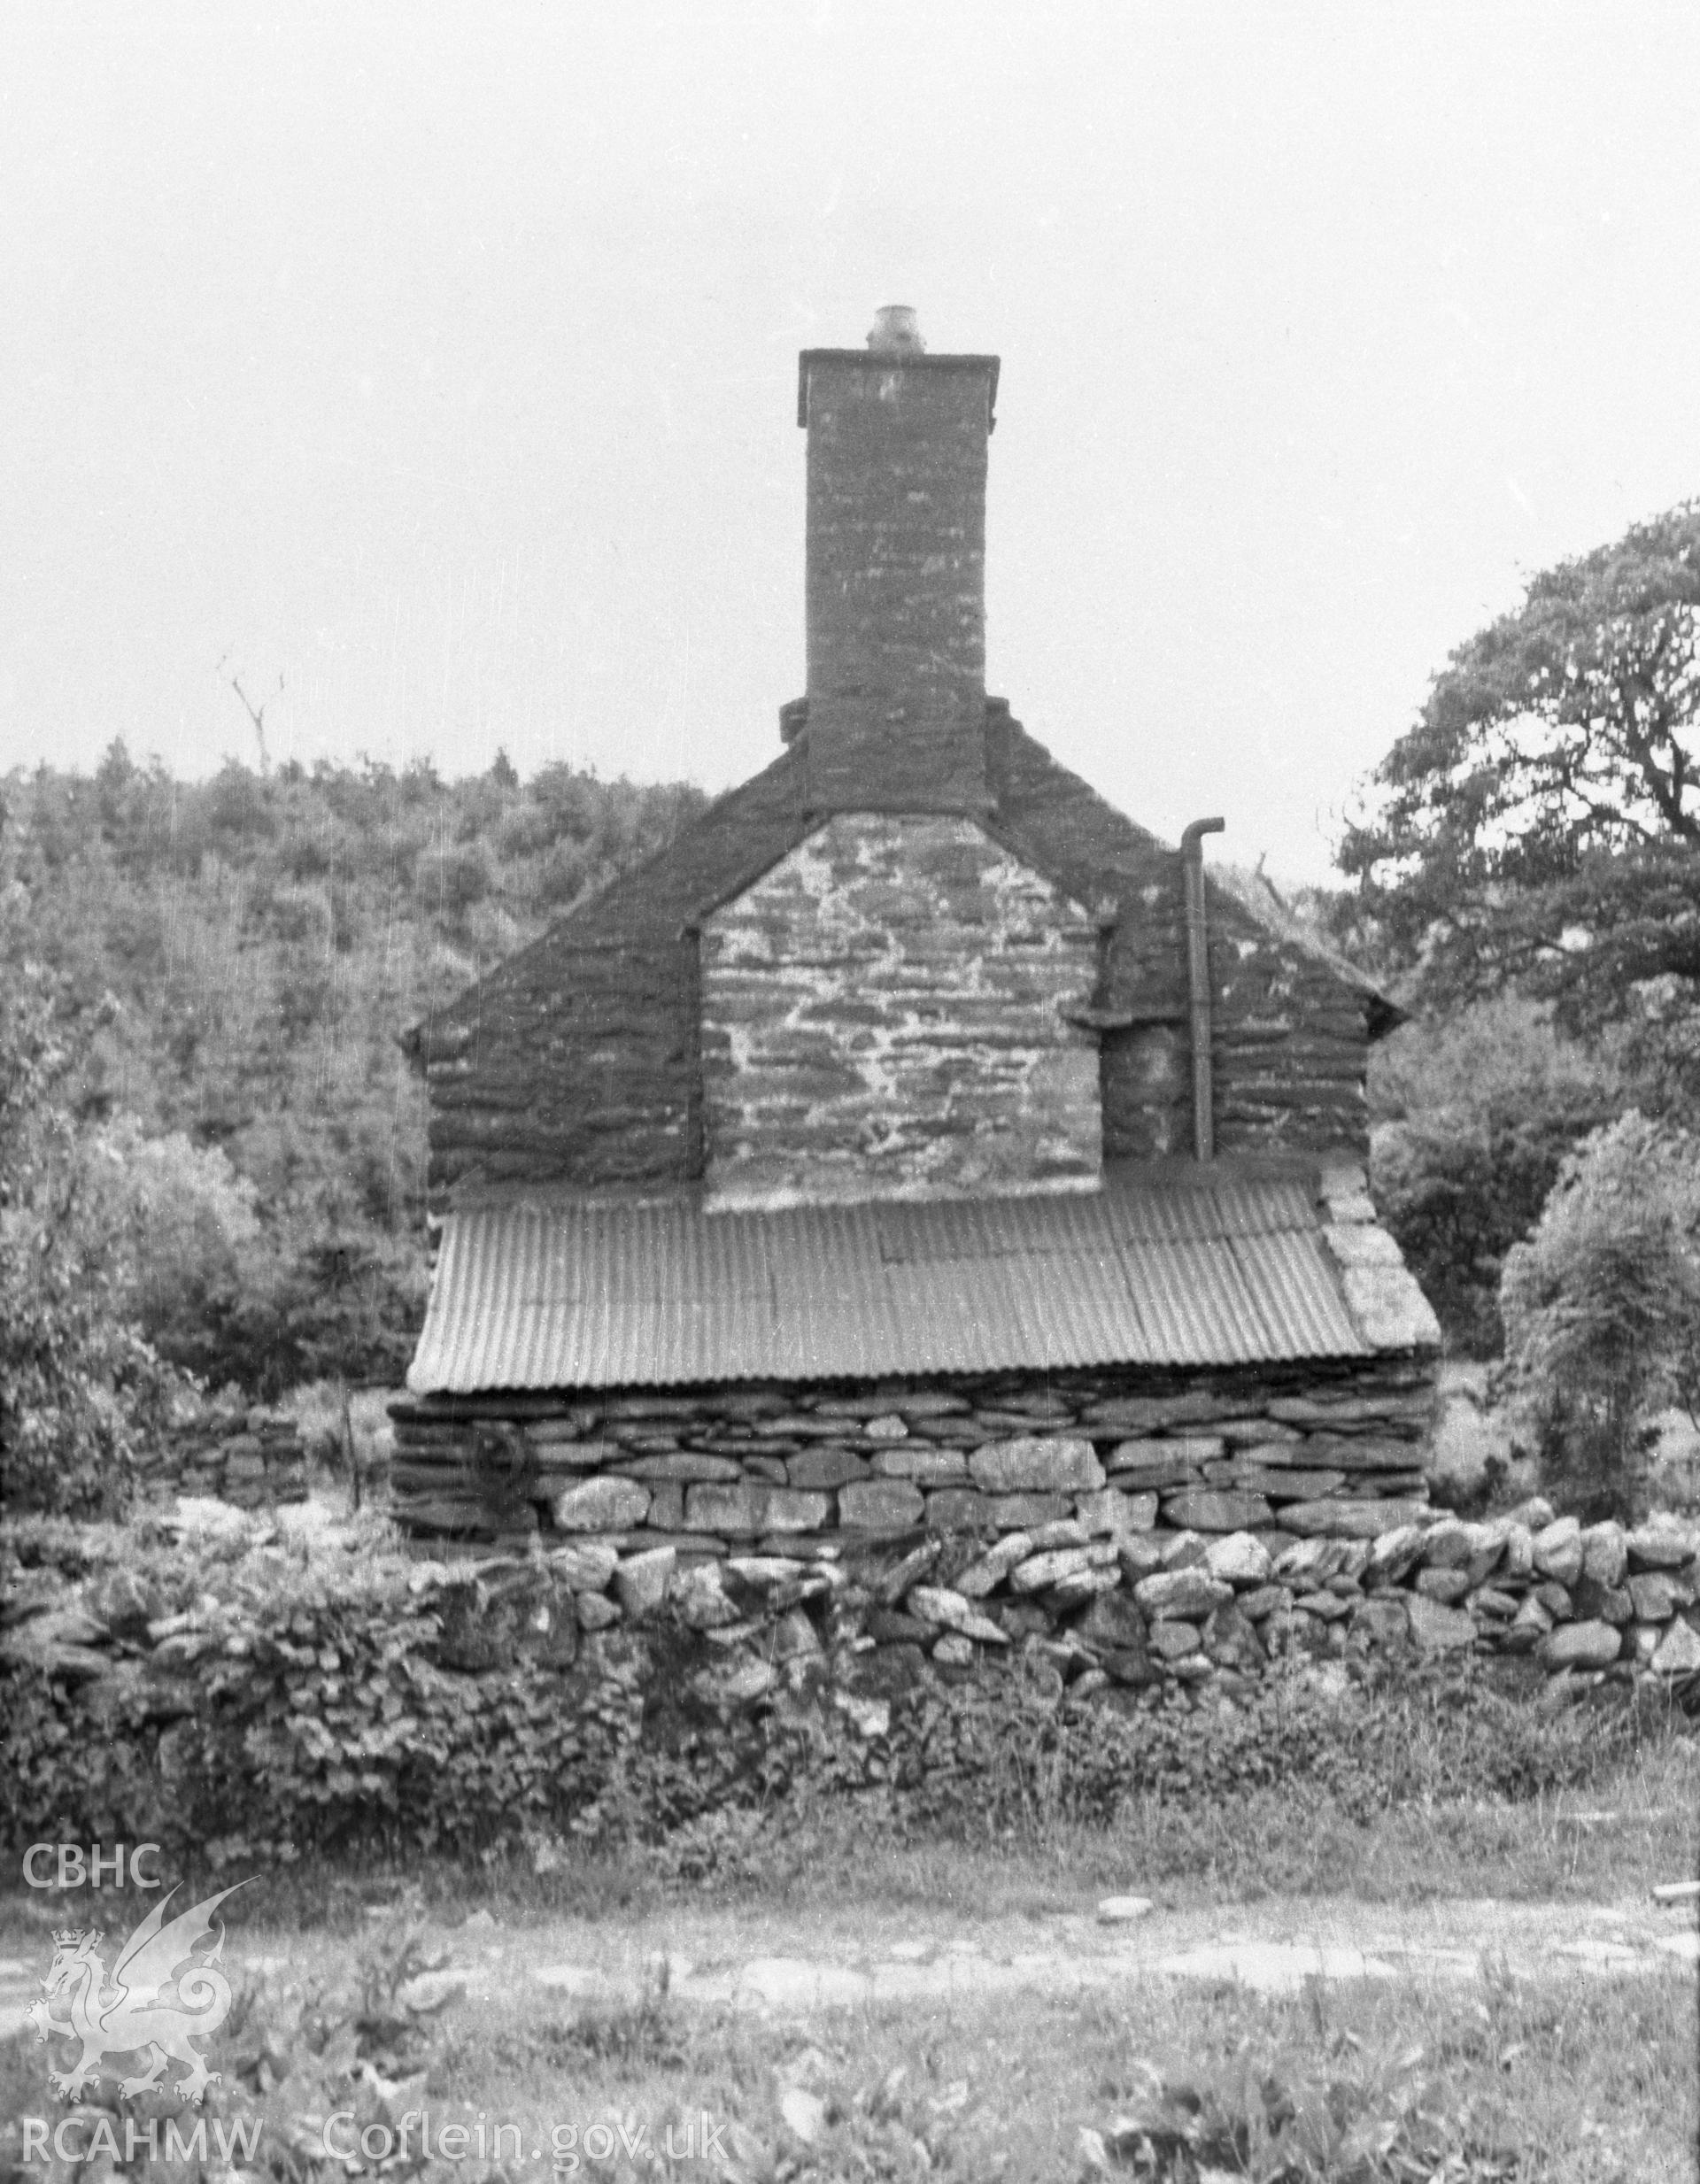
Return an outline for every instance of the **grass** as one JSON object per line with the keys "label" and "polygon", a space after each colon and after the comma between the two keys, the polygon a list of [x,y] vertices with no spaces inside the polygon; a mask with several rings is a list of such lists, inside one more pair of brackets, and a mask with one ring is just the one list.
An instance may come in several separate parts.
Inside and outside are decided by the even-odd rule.
{"label": "grass", "polygon": [[[777,1817],[769,1826],[731,1832],[702,1871],[682,1871],[676,1848],[573,1851],[541,1872],[529,1860],[312,1863],[259,1875],[248,1897],[251,1918],[300,1932],[359,1933],[368,1907],[406,1895],[426,1914],[447,1923],[484,1906],[509,1918],[629,1921],[681,1902],[795,1916],[852,1899],[877,1911],[945,1904],[965,1917],[991,1918],[1080,1908],[1104,1894],[1134,1887],[1175,1909],[1294,1898],[1343,1898],[1392,1906],[1488,1896],[1524,1902],[1644,1898],[1653,1885],[1700,1873],[1700,1740],[1682,1735],[1653,1742],[1575,1789],[1517,1802],[1453,1798],[1407,1802],[1358,1821],[1324,1791],[1304,1785],[1185,1805],[1134,1800],[1109,1829],[1050,1823],[990,1842],[870,1835],[851,1806],[824,1804],[807,1822]],[[0,1898],[0,1935],[43,1931],[85,1910],[88,1898],[16,1887]],[[102,1920],[141,1917],[151,1898],[104,1894]]]}
{"label": "grass", "polygon": [[[1681,2184],[1696,2176],[1695,1993],[1678,1975],[1521,1981],[1493,1965],[1465,1985],[1310,1986],[1290,1998],[1152,1978],[1108,1995],[824,2010],[800,2021],[683,2008],[659,1988],[629,2007],[588,2010],[512,1980],[483,2001],[450,2006],[404,2059],[408,2085],[386,2112],[428,2107],[436,2121],[516,2125],[522,2157],[504,2164],[510,2179],[545,2176],[552,2134],[571,2126],[586,2175],[726,2175],[700,2163],[584,2161],[588,2127],[645,2134],[653,2150],[707,2114],[746,2179],[938,2177],[1038,2184],[1084,2176],[1080,2129],[1112,2134],[1117,2117],[1148,2105],[1154,2080],[1189,2082],[1233,2113],[1245,2064],[1292,2088],[1332,2084],[1337,2110],[1359,2102],[1396,2130],[1402,2114],[1427,2111],[1452,2150],[1476,2149],[1482,2165],[1404,2172],[1544,2180],[1544,2184]],[[0,2052],[0,2113],[50,2113],[36,2049],[17,2041]]]}
{"label": "grass", "polygon": [[1033,1998],[1012,2027],[1008,2003],[827,2014],[806,2026],[776,2026],[730,2017],[694,2018],[660,2002],[611,2016],[494,2012],[474,2037],[448,2028],[427,2090],[521,2122],[533,2144],[552,2121],[621,2114],[648,2119],[658,2139],[665,2118],[703,2112],[737,2120],[767,2152],[803,2151],[778,2113],[785,2082],[800,2082],[824,2101],[828,2119],[814,2151],[817,2174],[1071,2180],[1080,2175],[1079,2127],[1104,2129],[1141,2095],[1150,2069],[1164,2079],[1207,2080],[1242,2053],[1293,2081],[1318,2076],[1364,2087],[1385,2072],[1412,2084],[1439,2080],[1462,2138],[1467,2112],[1481,2143],[1518,2149],[1517,2174],[1561,2184],[1675,2184],[1692,2175],[1696,2126],[1693,1995],[1681,1980],[1665,1978],[1535,1987],[1494,1977],[1464,1992],[1315,1987],[1292,1999],[1157,1982],[1116,1997]]}
{"label": "grass", "polygon": [[[1390,1936],[1442,1920],[1445,1898],[1551,1906],[1543,1932],[1568,1925],[1564,1907],[1634,1899],[1644,1925],[1650,1886],[1700,1871],[1700,1748],[1681,1736],[1649,1744],[1578,1791],[1512,1805],[1439,1800],[1351,1822],[1322,1794],[1243,1797],[1190,1810],[1133,1803],[1111,1830],[1052,1828],[994,1844],[869,1841],[843,1815],[747,1842],[725,1868],[691,1880],[655,1853],[569,1859],[548,1872],[519,1864],[326,1867],[262,1876],[250,1896],[239,1953],[260,1957],[253,2008],[289,2023],[307,1992],[322,2022],[337,2018],[328,2002],[417,1920],[439,1929],[493,1911],[500,1923],[446,1936],[474,1990],[431,2018],[344,1999],[376,2079],[323,2097],[276,2062],[290,2041],[268,2037],[277,2144],[289,2120],[354,2103],[364,2123],[427,2107],[437,2121],[512,2125],[500,2171],[508,2184],[550,2174],[550,2136],[586,2177],[709,2176],[755,2184],[849,2178],[1077,2180],[1092,2175],[1090,2132],[1113,2148],[1117,2117],[1149,2109],[1154,2084],[1186,2084],[1193,2128],[1217,2113],[1267,2120],[1257,2086],[1329,2088],[1336,2113],[1359,2109],[1397,2144],[1426,2147],[1423,2165],[1379,2172],[1322,2163],[1317,2184],[1365,2184],[1376,2175],[1570,2184],[1696,2184],[1696,1984],[1676,1967],[1603,1979],[1542,1957],[1540,1977],[1516,1976],[1495,1949],[1517,1922],[1466,1910],[1454,1925],[1484,1959],[1475,1979],[1417,1972],[1276,1996],[1148,1973],[1066,1997],[1042,1990],[761,2016],[682,2002],[653,1978],[641,2000],[592,2007],[533,1981],[530,1970],[552,1958],[639,1968],[650,1949],[687,1948],[703,1962],[802,1952],[838,1961],[927,1932],[970,1949],[1065,1951],[1086,1929],[1045,1925],[1128,1888],[1153,1895],[1178,1935],[1240,1905],[1240,1931],[1340,1939],[1365,1904]],[[50,1925],[89,1916],[91,1902],[42,1891],[0,1904],[0,1949],[34,1964]],[[0,2049],[0,2116],[53,2115],[42,2049],[21,2036]],[[657,2151],[708,2116],[733,2165],[624,2160],[620,2129]],[[120,1934],[151,1901],[103,1893],[99,1923]],[[476,2184],[491,2165],[474,2158],[437,2172],[444,2184]],[[1197,2172],[1172,2164],[1143,2173],[1185,2184]]]}

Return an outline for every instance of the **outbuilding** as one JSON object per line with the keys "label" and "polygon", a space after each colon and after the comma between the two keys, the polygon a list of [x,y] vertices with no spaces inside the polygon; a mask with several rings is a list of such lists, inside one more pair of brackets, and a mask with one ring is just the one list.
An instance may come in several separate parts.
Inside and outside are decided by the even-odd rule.
{"label": "outbuilding", "polygon": [[802,354],[798,417],[807,434],[807,693],[780,709],[780,753],[670,843],[409,1034],[429,1088],[432,1185],[440,1227],[429,1305],[398,1422],[397,1513],[421,1538],[475,1542],[552,1533],[695,1554],[836,1554],[849,1535],[1000,1534],[1065,1522],[1107,1539],[1132,1529],[1371,1537],[1418,1502],[1439,1328],[1367,1196],[1367,1054],[1400,1014],[1375,986],[1272,907],[1265,915],[1205,869],[1207,820],[1167,846],[1058,763],[985,685],[985,503],[999,359],[926,352],[908,312],[886,311],[863,349]]}

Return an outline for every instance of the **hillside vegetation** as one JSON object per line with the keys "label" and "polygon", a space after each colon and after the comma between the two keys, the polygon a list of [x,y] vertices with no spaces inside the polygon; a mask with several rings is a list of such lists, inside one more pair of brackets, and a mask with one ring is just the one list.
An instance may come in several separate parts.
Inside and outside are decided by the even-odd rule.
{"label": "hillside vegetation", "polygon": [[423,1092],[397,1046],[402,1030],[669,837],[706,800],[688,785],[638,786],[550,765],[523,784],[504,756],[483,776],[446,783],[429,766],[289,765],[262,776],[232,762],[205,783],[182,783],[113,745],[92,778],[46,768],[0,776],[0,953],[17,1004],[32,996],[62,1107],[83,1148],[76,1200],[135,1241],[130,1269],[145,1331],[171,1362],[266,1393],[316,1372],[393,1378],[404,1366],[423,1296],[425,1118]]}

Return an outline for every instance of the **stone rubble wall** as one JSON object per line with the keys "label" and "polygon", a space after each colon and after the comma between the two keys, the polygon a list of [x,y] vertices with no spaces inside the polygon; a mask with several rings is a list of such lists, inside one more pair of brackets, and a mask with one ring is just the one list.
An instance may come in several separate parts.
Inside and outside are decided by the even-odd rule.
{"label": "stone rubble wall", "polygon": [[1096,1185],[1102,1164],[1096,1037],[1067,1019],[1091,1000],[1098,975],[1099,930],[1089,915],[965,817],[856,813],[835,816],[743,893],[704,920],[701,937],[701,1048],[707,1185],[711,1204],[973,1194]]}
{"label": "stone rubble wall", "polygon": [[[451,1674],[477,1677],[528,1660],[580,1679],[562,1686],[562,1705],[595,1704],[599,1679],[616,1671],[645,1706],[690,1701],[730,1717],[787,1696],[831,1704],[862,1740],[885,1735],[893,1699],[930,1681],[953,1686],[1018,1664],[1021,1687],[1127,1712],[1251,1703],[1266,1679],[1307,1678],[1343,1693],[1356,1667],[1455,1652],[1495,1656],[1555,1702],[1606,1684],[1658,1683],[1688,1706],[1700,1688],[1700,1523],[1660,1515],[1635,1528],[1578,1523],[1534,1501],[1494,1521],[1472,1524],[1437,1512],[1368,1539],[1289,1536],[1277,1552],[1254,1534],[1157,1531],[1096,1539],[1066,1518],[1001,1539],[843,1537],[808,1553],[695,1554],[588,1536],[527,1555],[414,1565],[406,1590],[437,1619],[432,1661]],[[62,1679],[85,1713],[117,1707],[133,1720],[169,1720],[194,1709],[189,1677],[202,1657],[245,1648],[240,1608],[206,1594],[168,1614],[152,1580],[121,1564],[72,1584],[55,1568],[12,1569],[0,1624],[0,1671]]]}
{"label": "stone rubble wall", "polygon": [[[1102,1053],[1106,1160],[1192,1152],[1187,955],[1180,858],[1056,762],[998,700],[988,705],[987,752],[1000,837],[1083,904],[1115,901],[1120,913],[1109,945],[1101,998],[1109,1011],[1128,1010],[1132,1023],[1105,1034]],[[1277,931],[1212,877],[1207,862],[1216,1144],[1218,1154],[1325,1154],[1367,1161],[1369,1133],[1365,1077],[1372,1030],[1389,1028],[1388,1007],[1361,976],[1294,933]]]}
{"label": "stone rubble wall", "polygon": [[138,1483],[145,1500],[170,1500],[178,1495],[214,1496],[245,1510],[305,1501],[308,1493],[306,1453],[295,1421],[279,1410],[257,1405],[245,1410],[211,1409],[190,1423],[176,1424],[145,1449],[138,1458]]}
{"label": "stone rubble wall", "polygon": [[730,1693],[759,1697],[790,1661],[844,1646],[870,1655],[860,1682],[971,1668],[988,1655],[1038,1647],[1071,1683],[1135,1695],[1202,1685],[1232,1695],[1287,1656],[1407,1649],[1520,1655],[1567,1679],[1700,1671],[1700,1528],[1665,1518],[1632,1531],[1558,1517],[1538,1500],[1489,1523],[1468,1524],[1429,1506],[1421,1459],[1433,1402],[1431,1364],[1411,1359],[1280,1374],[1260,1369],[1163,1385],[1108,1372],[889,1385],[852,1393],[794,1387],[396,1403],[395,1509],[421,1555],[451,1559],[522,1548],[540,1566],[565,1570],[586,1631],[667,1610],[726,1648]]}
{"label": "stone rubble wall", "polygon": [[[476,1564],[481,1599],[511,1598],[514,1643],[534,1628],[560,1655],[574,1620],[585,1635],[671,1618],[699,1635],[711,1656],[691,1679],[696,1698],[736,1709],[829,1674],[846,1708],[877,1706],[928,1674],[953,1679],[1017,1655],[1052,1671],[1072,1697],[1128,1707],[1251,1697],[1263,1676],[1354,1657],[1420,1655],[1458,1650],[1524,1658],[1556,1695],[1645,1676],[1695,1681],[1700,1663],[1700,1525],[1663,1516],[1629,1532],[1612,1523],[1586,1528],[1537,1501],[1492,1523],[1469,1524],[1436,1513],[1367,1539],[1290,1536],[1276,1552],[1252,1533],[1145,1532],[1097,1540],[1067,1518],[987,1541],[955,1536],[828,1545],[816,1553],[692,1555],[671,1545],[629,1549],[591,1536],[524,1560]],[[475,1648],[465,1666],[490,1664]]]}
{"label": "stone rubble wall", "polygon": [[721,1556],[754,1546],[761,1552],[812,1553],[842,1537],[897,1537],[911,1532],[993,1538],[1067,1520],[1097,1540],[1154,1532],[1258,1533],[1276,1553],[1294,1537],[1369,1538],[1422,1512],[1427,1501],[1422,1457],[1435,1405],[1433,1360],[1418,1357],[1165,1376],[1122,1369],[829,1386],[800,1385],[411,1400],[395,1403],[394,1510],[415,1537],[514,1546],[538,1533],[599,1537],[624,1548],[671,1544],[685,1555]]}

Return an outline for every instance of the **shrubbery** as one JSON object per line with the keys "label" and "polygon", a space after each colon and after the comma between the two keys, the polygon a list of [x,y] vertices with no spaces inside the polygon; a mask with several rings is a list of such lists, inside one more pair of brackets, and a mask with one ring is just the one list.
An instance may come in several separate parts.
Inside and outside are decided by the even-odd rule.
{"label": "shrubbery", "polygon": [[87,1145],[63,1102],[74,1053],[56,1021],[52,984],[31,966],[0,997],[0,1484],[7,1507],[91,1514],[120,1511],[127,1501],[137,1436],[158,1427],[172,1397],[174,1377],[136,1328],[125,1306],[129,1269],[123,1241],[104,1220]]}
{"label": "shrubbery", "polygon": [[1376,1203],[1453,1345],[1472,1357],[1494,1357],[1503,1347],[1498,1285],[1507,1252],[1530,1232],[1569,1153],[1592,1130],[1611,1119],[1624,1102],[1623,1079],[1610,1054],[1590,1052],[1556,1030],[1545,1009],[1511,995],[1462,1009],[1451,1020],[1406,1026],[1372,1053],[1369,1084],[1373,1118],[1372,1177]]}
{"label": "shrubbery", "polygon": [[690,1676],[717,1651],[683,1627],[602,1632],[564,1667],[502,1642],[485,1648],[503,1663],[477,1671],[447,1667],[479,1580],[376,1552],[310,1560],[300,1551],[189,1552],[166,1539],[35,1524],[10,1535],[13,1582],[50,1586],[50,1570],[113,1586],[120,1616],[188,1618],[161,1646],[171,1673],[120,1673],[81,1686],[34,1670],[10,1678],[11,1765],[0,1791],[0,1827],[13,1842],[143,1834],[220,1864],[331,1850],[465,1856],[562,1840],[678,1843],[706,1871],[736,1850],[744,1816],[854,1797],[861,1825],[974,1837],[1058,1822],[1107,1825],[1130,1798],[1194,1803],[1310,1783],[1362,1818],[1402,1800],[1484,1794],[1522,1797],[1584,1779],[1638,1732],[1627,1709],[1608,1727],[1497,1693],[1475,1666],[1398,1676],[1361,1665],[1356,1679],[1273,1675],[1232,1710],[1072,1702],[1053,1667],[1031,1656],[951,1684],[927,1679],[892,1697],[884,1729],[852,1719],[819,1685],[778,1694],[761,1711],[722,1709],[691,1694]]}
{"label": "shrubbery", "polygon": [[1565,1165],[1532,1237],[1507,1257],[1501,1291],[1510,1384],[1522,1414],[1534,1432],[1546,1478],[1560,1503],[1590,1520],[1612,1515],[1634,1521],[1644,1501],[1644,1474],[1658,1413],[1675,1401],[1700,1408],[1700,1144],[1680,1130],[1632,1113],[1593,1136]]}

